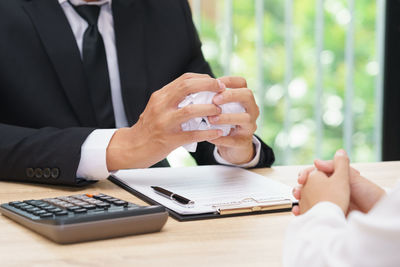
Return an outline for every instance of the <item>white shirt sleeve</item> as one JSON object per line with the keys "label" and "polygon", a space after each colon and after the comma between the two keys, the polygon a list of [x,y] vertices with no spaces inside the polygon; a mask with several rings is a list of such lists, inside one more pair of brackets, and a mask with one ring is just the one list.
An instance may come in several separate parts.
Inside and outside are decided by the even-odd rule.
{"label": "white shirt sleeve", "polygon": [[106,151],[109,143],[112,137],[117,129],[97,129],[92,132],[87,138],[83,144],[81,148],[81,156],[79,165],[77,171],[77,177],[84,178],[88,180],[99,180],[106,179],[109,175],[106,162]]}
{"label": "white shirt sleeve", "polygon": [[224,165],[240,167],[245,168],[250,168],[256,166],[258,163],[260,158],[261,148],[261,144],[259,140],[254,136],[253,137],[253,143],[255,146],[256,155],[255,156],[250,162],[244,164],[238,165],[233,164],[227,161],[220,156],[218,152],[217,147],[215,147],[214,152],[214,157],[216,161],[220,164]]}
{"label": "white shirt sleeve", "polygon": [[361,266],[365,267],[374,266],[384,266],[391,267],[400,266],[400,185],[392,194],[384,198],[367,214],[355,211],[350,214],[347,220],[339,207],[329,202],[322,202],[316,205],[306,213],[294,219],[287,230],[283,255],[283,266],[288,267],[295,266],[299,267],[328,266]]}
{"label": "white shirt sleeve", "polygon": [[[112,137],[117,129],[97,129],[90,134],[82,145],[81,150],[81,156],[79,165],[77,171],[77,177],[84,178],[88,180],[100,180],[108,178],[110,174],[107,168],[106,159],[106,151],[109,143]],[[253,137],[253,143],[255,144],[256,154],[252,161],[248,163],[240,165],[235,165],[228,162],[221,157],[217,151],[217,149],[214,150],[214,156],[217,162],[221,164],[241,167],[245,168],[249,168],[255,166],[258,162],[260,157],[261,145],[260,141],[255,137]]]}

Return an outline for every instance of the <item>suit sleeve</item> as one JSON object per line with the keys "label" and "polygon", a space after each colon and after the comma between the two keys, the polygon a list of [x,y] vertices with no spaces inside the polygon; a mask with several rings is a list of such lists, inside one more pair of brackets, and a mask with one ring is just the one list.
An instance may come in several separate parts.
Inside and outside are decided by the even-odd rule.
{"label": "suit sleeve", "polygon": [[4,124],[0,124],[0,179],[27,182],[67,185],[84,185],[91,182],[76,177],[76,173],[79,163],[81,150],[81,146],[88,136],[94,129],[77,127],[73,128],[60,129],[49,127],[38,129],[26,128]]}
{"label": "suit sleeve", "polygon": [[[190,61],[189,61],[185,72],[203,73],[208,74],[213,77],[215,77],[212,72],[211,68],[205,59],[201,49],[201,42],[199,38],[198,34],[193,22],[190,7],[186,0],[181,0],[182,5],[186,22],[189,40],[191,40],[192,44],[192,56]],[[207,142],[202,142],[198,144],[197,150],[195,153],[191,153],[198,165],[218,165],[213,155],[214,145]],[[275,159],[274,154],[271,148],[267,145],[258,137],[261,143],[261,150],[260,159],[257,165],[252,168],[270,167],[273,163]]]}

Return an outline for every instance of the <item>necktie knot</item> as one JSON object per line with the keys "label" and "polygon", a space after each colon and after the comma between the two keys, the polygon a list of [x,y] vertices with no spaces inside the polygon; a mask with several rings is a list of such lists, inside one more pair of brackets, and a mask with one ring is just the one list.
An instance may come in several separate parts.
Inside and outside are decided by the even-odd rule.
{"label": "necktie knot", "polygon": [[70,3],[77,13],[91,26],[96,26],[99,16],[100,10],[100,6],[96,5],[81,5],[77,6],[73,5],[70,1]]}

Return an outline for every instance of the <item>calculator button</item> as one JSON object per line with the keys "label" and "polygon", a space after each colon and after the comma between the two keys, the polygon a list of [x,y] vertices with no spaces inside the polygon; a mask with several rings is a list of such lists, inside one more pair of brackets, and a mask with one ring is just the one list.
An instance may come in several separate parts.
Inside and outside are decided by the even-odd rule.
{"label": "calculator button", "polygon": [[68,212],[63,210],[64,211],[55,212],[56,217],[57,216],[61,216],[68,215]]}
{"label": "calculator button", "polygon": [[86,213],[87,211],[87,209],[86,209],[80,208],[82,209],[77,209],[72,212],[76,213]]}
{"label": "calculator button", "polygon": [[38,215],[42,218],[48,217],[52,217],[54,215],[51,213],[45,213]]}
{"label": "calculator button", "polygon": [[24,203],[20,203],[18,204],[10,205],[16,208],[21,209],[29,204]]}
{"label": "calculator button", "polygon": [[41,210],[33,212],[34,215],[39,216],[42,214],[48,213],[47,212],[43,210]]}
{"label": "calculator button", "polygon": [[47,211],[51,212],[55,213],[53,212],[58,212],[62,211],[62,209],[54,207],[52,208],[46,208]]}
{"label": "calculator button", "polygon": [[20,207],[20,209],[25,210],[30,209],[36,207],[31,205],[27,205],[25,206]]}
{"label": "calculator button", "polygon": [[73,204],[67,203],[65,204],[60,204],[58,205],[64,208],[68,208],[67,209],[76,206]]}
{"label": "calculator button", "polygon": [[83,208],[91,210],[89,209],[94,209],[97,207],[94,205],[82,205],[82,209]]}
{"label": "calculator button", "polygon": [[76,205],[80,206],[87,205],[87,203],[85,202],[79,201],[81,202],[75,202]]}
{"label": "calculator button", "polygon": [[50,204],[42,202],[42,203],[35,204],[36,207],[45,208],[51,206]]}
{"label": "calculator button", "polygon": [[60,211],[59,211],[54,214],[57,216],[61,216],[68,215],[68,212],[64,210]]}
{"label": "calculator button", "polygon": [[36,207],[33,208],[26,209],[27,212],[32,213],[36,211],[42,210]]}
{"label": "calculator button", "polygon": [[127,206],[128,204],[128,202],[121,200],[115,200],[117,201],[113,201],[113,205],[114,204],[118,206]]}
{"label": "calculator button", "polygon": [[54,202],[52,203],[59,206],[63,205],[68,204],[70,203],[60,200],[58,200]]}
{"label": "calculator button", "polygon": [[14,202],[9,202],[9,205],[12,206],[18,207],[20,204],[24,204],[20,201],[12,201]]}
{"label": "calculator button", "polygon": [[109,208],[110,206],[110,204],[106,203],[100,203],[95,205],[99,208]]}
{"label": "calculator button", "polygon": [[80,207],[78,206],[71,206],[66,208],[70,211],[74,211],[78,209],[80,209]]}
{"label": "calculator button", "polygon": [[28,204],[24,203],[20,204],[15,205],[16,208],[23,210],[24,207],[28,206]]}
{"label": "calculator button", "polygon": [[42,201],[50,203],[53,203],[57,201],[57,199],[51,198],[45,198],[47,199],[43,199]]}
{"label": "calculator button", "polygon": [[38,200],[24,200],[23,202],[30,205],[34,204],[38,202]]}
{"label": "calculator button", "polygon": [[39,200],[27,200],[23,202],[30,204],[28,205],[32,205],[36,206],[36,205],[44,203],[43,201]]}

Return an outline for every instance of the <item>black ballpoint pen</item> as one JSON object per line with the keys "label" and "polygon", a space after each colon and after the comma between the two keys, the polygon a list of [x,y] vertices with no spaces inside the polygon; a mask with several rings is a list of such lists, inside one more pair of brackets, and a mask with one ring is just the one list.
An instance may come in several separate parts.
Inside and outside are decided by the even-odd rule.
{"label": "black ballpoint pen", "polygon": [[157,193],[161,195],[177,202],[184,205],[193,205],[194,203],[194,201],[188,199],[180,195],[176,194],[161,187],[157,186],[151,186],[152,189]]}

